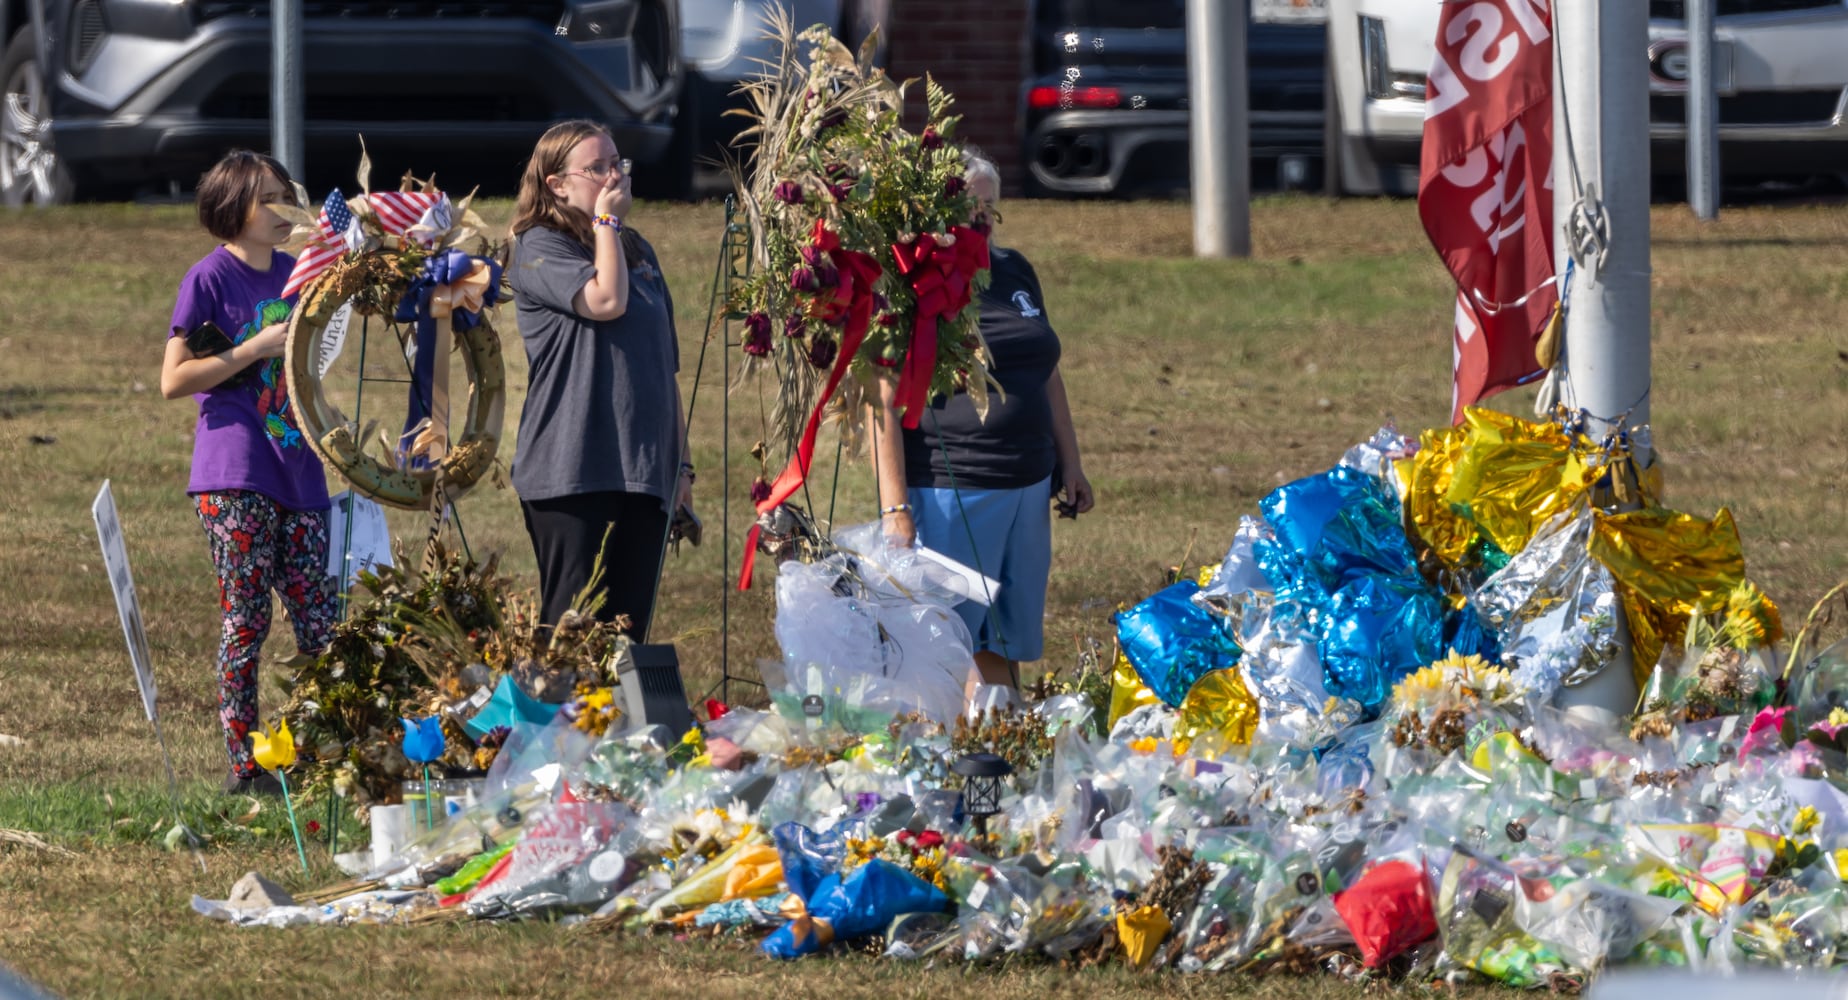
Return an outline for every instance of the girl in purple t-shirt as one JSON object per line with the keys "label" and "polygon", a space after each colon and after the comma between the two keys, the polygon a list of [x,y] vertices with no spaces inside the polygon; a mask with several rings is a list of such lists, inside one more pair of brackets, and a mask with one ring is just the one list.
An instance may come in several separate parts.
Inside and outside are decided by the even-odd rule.
{"label": "girl in purple t-shirt", "polygon": [[161,393],[170,400],[191,394],[200,407],[188,490],[206,532],[219,583],[223,625],[218,661],[221,715],[231,767],[226,793],[280,793],[280,784],[253,761],[248,736],[258,722],[257,666],[271,620],[271,590],[282,596],[301,654],[316,654],[328,644],[337,617],[333,578],[326,572],[329,503],[322,466],[297,429],[282,371],[289,307],[280,297],[295,260],[276,248],[289,238],[291,225],[266,206],[295,200],[288,174],[274,158],[235,150],[202,177],[196,197],[200,222],[222,244],[187,271],[177,296],[161,371]]}

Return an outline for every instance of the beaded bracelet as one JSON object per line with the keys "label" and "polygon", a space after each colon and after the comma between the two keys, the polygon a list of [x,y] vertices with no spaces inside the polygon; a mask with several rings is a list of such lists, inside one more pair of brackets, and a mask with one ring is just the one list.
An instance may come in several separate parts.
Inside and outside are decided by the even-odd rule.
{"label": "beaded bracelet", "polygon": [[888,515],[900,513],[912,513],[913,507],[908,503],[902,503],[881,508],[880,513],[882,517]]}
{"label": "beaded bracelet", "polygon": [[593,227],[609,227],[614,229],[618,233],[622,232],[623,225],[621,219],[609,214],[601,214],[593,217]]}

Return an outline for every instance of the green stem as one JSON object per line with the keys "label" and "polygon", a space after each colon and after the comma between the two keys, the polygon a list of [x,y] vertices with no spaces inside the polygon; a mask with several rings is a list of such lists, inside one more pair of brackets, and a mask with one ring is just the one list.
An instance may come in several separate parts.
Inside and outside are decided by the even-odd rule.
{"label": "green stem", "polygon": [[429,770],[427,763],[423,766],[424,801],[427,829],[434,829],[434,819],[431,801],[431,794]]}
{"label": "green stem", "polygon": [[287,809],[295,842],[303,872],[306,876],[308,871],[299,824],[293,809],[292,800],[285,774],[280,770],[276,770],[276,774],[283,788],[285,799],[285,805]]}

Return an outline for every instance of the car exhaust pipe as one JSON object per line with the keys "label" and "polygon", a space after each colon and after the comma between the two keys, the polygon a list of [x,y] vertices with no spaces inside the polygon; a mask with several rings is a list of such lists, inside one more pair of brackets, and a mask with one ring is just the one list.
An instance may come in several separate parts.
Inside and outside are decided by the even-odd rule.
{"label": "car exhaust pipe", "polygon": [[1039,164],[1050,175],[1056,177],[1065,177],[1070,173],[1072,165],[1072,151],[1069,137],[1054,135],[1045,137],[1041,144],[1038,157]]}
{"label": "car exhaust pipe", "polygon": [[1094,176],[1103,172],[1104,154],[1102,144],[1098,136],[1091,134],[1077,136],[1073,144],[1073,172],[1086,176]]}

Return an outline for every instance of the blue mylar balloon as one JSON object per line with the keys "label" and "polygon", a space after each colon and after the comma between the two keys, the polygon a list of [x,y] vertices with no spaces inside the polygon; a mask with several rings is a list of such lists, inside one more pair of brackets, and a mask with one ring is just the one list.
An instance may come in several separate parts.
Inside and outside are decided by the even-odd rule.
{"label": "blue mylar balloon", "polygon": [[400,718],[405,732],[401,751],[408,760],[418,763],[429,763],[441,758],[445,749],[445,741],[439,716],[431,716],[419,720]]}
{"label": "blue mylar balloon", "polygon": [[1235,666],[1243,653],[1216,616],[1192,603],[1191,598],[1200,588],[1194,580],[1184,580],[1154,594],[1135,607],[1117,615],[1118,637],[1124,653],[1142,680],[1159,699],[1170,706],[1178,707],[1195,681],[1212,670]]}
{"label": "blue mylar balloon", "polygon": [[1282,544],[1299,555],[1307,555],[1316,549],[1328,524],[1355,493],[1365,489],[1369,481],[1378,482],[1372,476],[1346,467],[1336,467],[1325,472],[1302,478],[1278,488],[1260,501],[1260,510]]}

